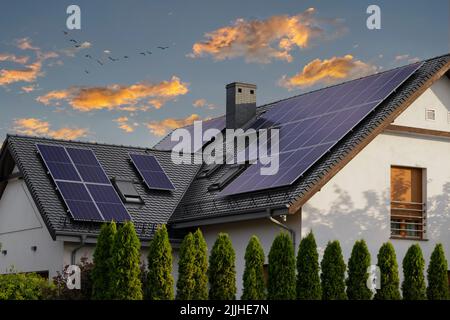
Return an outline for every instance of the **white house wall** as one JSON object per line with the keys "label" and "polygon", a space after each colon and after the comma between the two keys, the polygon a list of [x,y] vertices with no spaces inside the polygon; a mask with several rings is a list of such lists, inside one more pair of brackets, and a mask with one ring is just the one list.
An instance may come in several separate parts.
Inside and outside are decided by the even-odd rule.
{"label": "white house wall", "polygon": [[[418,241],[390,239],[390,167],[396,165],[424,168],[426,176],[426,199],[428,223],[427,228],[427,241],[419,241],[427,262],[436,243],[443,243],[448,260],[450,257],[450,139],[406,134],[383,133],[377,137],[302,207],[302,224],[303,234],[313,229],[321,254],[329,240],[340,240],[345,259],[349,258],[355,240],[365,239],[372,255],[372,262],[376,264],[376,256],[379,248],[385,241],[391,241],[395,246],[399,267],[408,247]],[[450,81],[445,77],[430,88],[407,109],[394,124],[430,129],[450,131],[445,112],[450,111]],[[434,107],[437,112],[436,122],[425,121],[425,108]]]}
{"label": "white house wall", "polygon": [[[208,251],[210,252],[216,239],[218,234],[222,232],[226,233],[230,236],[236,255],[236,261],[235,265],[236,269],[237,298],[241,298],[243,285],[242,280],[245,264],[245,249],[252,235],[256,235],[260,240],[266,256],[266,263],[268,262],[267,258],[271,246],[274,239],[280,232],[285,230],[275,224],[266,218],[267,219],[261,219],[239,222],[213,225],[200,227],[203,233],[208,246]],[[280,221],[291,229],[295,231],[297,241],[296,242],[296,246],[297,248],[300,237],[301,227],[300,214],[288,216],[286,222]]]}
{"label": "white house wall", "polygon": [[[8,182],[7,186],[0,201],[0,240],[2,253],[0,254],[0,273],[8,273],[12,267],[14,271],[25,272],[33,272],[48,271],[51,278],[62,268],[63,242],[53,240],[38,211],[29,193],[23,180],[13,180]],[[36,252],[30,248],[36,245]]]}

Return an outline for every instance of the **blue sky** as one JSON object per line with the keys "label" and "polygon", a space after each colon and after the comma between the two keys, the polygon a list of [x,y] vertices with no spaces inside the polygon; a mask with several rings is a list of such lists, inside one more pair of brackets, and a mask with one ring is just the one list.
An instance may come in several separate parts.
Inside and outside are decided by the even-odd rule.
{"label": "blue sky", "polygon": [[[258,84],[257,97],[258,105],[345,80],[449,52],[449,1],[190,1],[17,1],[4,3],[0,12],[0,141],[9,132],[15,132],[111,143],[151,146],[173,127],[224,113],[225,85],[233,80]],[[81,7],[81,30],[66,30],[66,7],[75,3]],[[381,30],[369,30],[366,26],[366,7],[376,3],[381,9]],[[221,27],[236,33],[229,45],[220,46]],[[83,48],[75,48],[69,39],[75,39]],[[305,44],[295,36],[309,36]],[[192,47],[197,43],[201,49],[196,55]],[[101,102],[90,102],[99,95]],[[59,93],[58,97],[48,95],[52,92]],[[13,72],[27,70],[25,75]],[[165,51],[157,46],[170,46]],[[107,57],[120,58],[114,62]],[[140,55],[148,50],[153,54]]]}

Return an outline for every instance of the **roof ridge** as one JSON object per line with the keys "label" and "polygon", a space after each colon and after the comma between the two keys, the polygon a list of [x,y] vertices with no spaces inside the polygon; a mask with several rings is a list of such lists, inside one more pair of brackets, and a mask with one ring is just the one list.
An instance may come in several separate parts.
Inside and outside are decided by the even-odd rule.
{"label": "roof ridge", "polygon": [[160,152],[166,153],[172,150],[163,150],[157,149],[150,147],[145,147],[133,145],[129,145],[117,144],[102,142],[92,142],[79,140],[61,139],[57,139],[44,136],[25,135],[21,134],[17,134],[7,133],[5,141],[10,137],[13,137],[29,139],[36,139],[50,141],[54,142],[73,143],[91,145],[110,146],[114,147],[131,148],[137,149],[145,151]]}

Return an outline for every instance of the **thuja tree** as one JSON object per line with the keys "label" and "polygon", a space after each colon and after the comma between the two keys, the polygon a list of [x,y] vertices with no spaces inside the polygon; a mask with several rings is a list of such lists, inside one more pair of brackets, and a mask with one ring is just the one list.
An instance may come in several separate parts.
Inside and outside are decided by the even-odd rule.
{"label": "thuja tree", "polygon": [[134,228],[132,222],[128,221],[119,227],[113,242],[111,258],[111,269],[110,271],[111,287],[109,295],[110,299],[131,300],[139,300],[143,298],[142,285],[140,278],[140,242]]}
{"label": "thuja tree", "polygon": [[425,261],[424,261],[421,249],[418,243],[410,246],[402,262],[404,279],[402,285],[402,289],[403,299],[408,300],[422,300],[426,299],[426,288],[424,274]]}
{"label": "thuja tree", "polygon": [[269,262],[268,277],[268,299],[273,300],[292,300],[296,298],[295,259],[294,249],[291,237],[286,233],[282,231],[274,240],[271,247],[268,258]]}
{"label": "thuja tree", "polygon": [[230,239],[228,235],[224,233],[220,233],[215,242],[212,249],[209,261],[209,268],[208,272],[210,288],[209,289],[209,299],[214,300],[234,300],[236,293],[236,283],[235,260],[235,253]]}
{"label": "thuja tree", "polygon": [[345,276],[346,266],[342,255],[342,251],[338,241],[334,241],[327,244],[321,264],[321,270],[322,300],[343,300],[347,298],[345,290]]}
{"label": "thuja tree", "polygon": [[148,256],[148,279],[147,283],[148,289],[148,298],[152,300],[172,300],[174,295],[173,290],[172,263],[172,251],[167,230],[165,225],[161,225],[156,231],[153,238],[150,242]]}
{"label": "thuja tree", "polygon": [[322,295],[319,272],[319,258],[317,250],[317,247],[312,230],[306,237],[301,240],[297,256],[297,298],[301,300],[320,300]]}
{"label": "thuja tree", "polygon": [[346,282],[347,286],[347,290],[346,290],[348,298],[352,300],[367,300],[371,299],[372,295],[372,291],[367,287],[367,281],[369,277],[368,269],[370,266],[370,254],[367,246],[364,240],[355,241],[348,264],[348,277]]}
{"label": "thuja tree", "polygon": [[195,292],[195,281],[194,276],[196,269],[196,250],[194,237],[192,233],[188,233],[184,238],[181,244],[179,252],[178,272],[177,289],[177,299],[182,300],[192,300]]}
{"label": "thuja tree", "polygon": [[94,263],[91,276],[92,278],[92,298],[100,300],[110,298],[109,294],[111,293],[111,278],[110,280],[111,260],[112,248],[117,231],[115,221],[103,224],[99,235],[93,256],[93,261]]}
{"label": "thuja tree", "polygon": [[444,300],[449,299],[448,271],[448,266],[447,261],[445,257],[444,250],[442,244],[437,244],[434,249],[431,256],[430,262],[428,266],[427,273],[428,284],[427,291],[427,298],[431,300]]}
{"label": "thuja tree", "polygon": [[246,300],[260,300],[265,299],[266,295],[266,290],[264,280],[264,263],[265,257],[263,249],[259,240],[257,236],[252,236],[247,246],[245,254],[245,268],[243,276],[243,294],[241,299]]}
{"label": "thuja tree", "polygon": [[208,251],[207,244],[200,229],[197,229],[193,236],[196,250],[195,257],[196,264],[195,265],[195,270],[193,275],[195,287],[192,299],[197,300],[204,300],[208,299]]}
{"label": "thuja tree", "polygon": [[375,294],[374,298],[378,300],[399,300],[401,297],[399,289],[399,282],[398,267],[396,255],[394,247],[391,243],[387,242],[382,245],[379,250],[377,257],[377,265],[380,270],[380,287]]}

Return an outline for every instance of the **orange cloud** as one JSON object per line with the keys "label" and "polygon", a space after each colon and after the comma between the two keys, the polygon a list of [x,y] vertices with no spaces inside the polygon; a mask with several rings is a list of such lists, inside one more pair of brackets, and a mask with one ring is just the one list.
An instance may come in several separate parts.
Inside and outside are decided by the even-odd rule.
{"label": "orange cloud", "polygon": [[30,85],[28,86],[23,86],[21,87],[22,91],[26,92],[24,93],[29,93],[35,90],[36,88],[36,86],[34,85]]}
{"label": "orange cloud", "polygon": [[214,104],[210,103],[205,99],[201,98],[202,99],[198,99],[193,102],[193,106],[197,108],[202,108],[206,107],[207,109],[212,110],[216,108],[216,106]]}
{"label": "orange cloud", "polygon": [[161,121],[154,121],[147,123],[147,127],[151,133],[157,136],[163,136],[169,131],[174,129],[183,127],[191,124],[195,121],[200,120],[200,116],[196,114],[192,114],[185,118],[181,119],[167,118]]}
{"label": "orange cloud", "polygon": [[3,61],[8,61],[21,64],[25,64],[28,62],[29,58],[28,56],[17,56],[13,54],[4,53],[0,53],[0,62]]}
{"label": "orange cloud", "polygon": [[174,99],[180,95],[185,95],[188,91],[187,83],[183,83],[178,77],[173,76],[170,81],[165,81],[158,83],[139,83],[127,86],[115,84],[104,87],[72,87],[68,89],[52,91],[44,95],[37,98],[38,101],[46,105],[57,104],[63,99],[76,110],[85,112],[89,111],[106,109],[111,110],[134,105],[144,99],[152,98],[149,102],[155,106],[155,108],[160,108],[166,101]]}
{"label": "orange cloud", "polygon": [[49,122],[45,121],[35,118],[22,118],[14,121],[14,130],[18,133],[28,135],[48,136],[57,139],[64,139],[71,140],[86,136],[89,130],[81,128],[70,128],[64,127],[57,130],[51,130]]}
{"label": "orange cloud", "polygon": [[[35,82],[38,77],[43,75],[42,69],[42,65],[45,60],[58,57],[58,54],[54,52],[42,52],[40,48],[32,45],[30,38],[24,38],[16,40],[16,46],[22,50],[31,50],[35,51],[36,57],[36,61],[25,66],[21,69],[0,69],[0,86],[5,86],[13,83],[20,82]],[[6,54],[0,54],[0,61],[11,61],[23,64],[27,64],[29,57],[18,57],[14,55]]]}
{"label": "orange cloud", "polygon": [[229,59],[237,57],[245,57],[247,62],[269,63],[272,59],[283,60],[289,62],[293,61],[290,52],[296,48],[304,48],[309,46],[312,39],[324,36],[326,25],[332,25],[337,33],[341,28],[339,20],[319,20],[314,17],[315,9],[310,7],[305,12],[292,16],[285,15],[273,16],[265,20],[250,20],[238,19],[230,26],[226,26],[205,34],[205,41],[194,43],[191,54],[187,55],[194,58],[206,55],[212,56],[216,60],[220,60]]}
{"label": "orange cloud", "polygon": [[31,40],[27,37],[24,38],[18,39],[17,38],[16,43],[17,47],[22,50],[29,50],[38,51],[41,49],[38,47],[33,46]]}
{"label": "orange cloud", "polygon": [[280,85],[292,90],[297,87],[308,87],[319,83],[330,84],[343,79],[350,79],[364,76],[377,72],[377,67],[359,60],[355,60],[352,55],[346,55],[342,57],[333,57],[329,59],[319,60],[321,59],[315,59],[303,67],[303,70],[292,77],[283,76],[279,83]]}
{"label": "orange cloud", "polygon": [[38,61],[34,63],[26,66],[22,69],[0,69],[0,86],[4,86],[12,83],[19,82],[34,82],[39,75],[43,74],[41,73],[42,63]]}
{"label": "orange cloud", "polygon": [[135,128],[133,128],[139,125],[137,123],[131,124],[129,122],[129,118],[125,116],[121,117],[120,117],[112,121],[118,122],[117,123],[119,124],[119,128],[128,133],[134,132]]}

